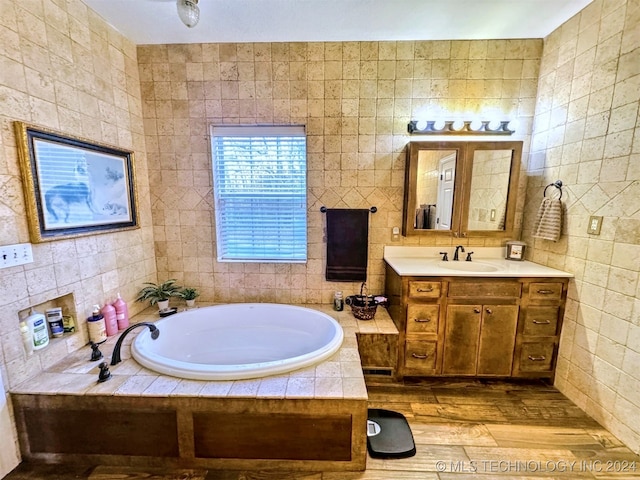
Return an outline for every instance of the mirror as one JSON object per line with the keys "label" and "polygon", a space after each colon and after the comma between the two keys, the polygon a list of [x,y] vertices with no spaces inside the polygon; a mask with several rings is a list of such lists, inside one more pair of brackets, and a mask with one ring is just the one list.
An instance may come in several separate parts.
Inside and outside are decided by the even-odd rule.
{"label": "mirror", "polygon": [[512,236],[522,142],[411,142],[408,149],[403,218],[403,235],[492,236]]}

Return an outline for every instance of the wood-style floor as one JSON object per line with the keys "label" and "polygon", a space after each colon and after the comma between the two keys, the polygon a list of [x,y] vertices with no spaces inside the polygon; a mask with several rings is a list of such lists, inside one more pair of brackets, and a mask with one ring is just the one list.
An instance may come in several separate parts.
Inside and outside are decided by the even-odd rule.
{"label": "wood-style floor", "polygon": [[385,460],[368,458],[366,471],[354,473],[328,472],[275,472],[195,470],[155,471],[99,466],[89,468],[66,465],[21,465],[4,480],[247,480],[440,480],[477,479],[491,480],[524,479],[640,479],[640,456],[635,455],[611,434],[584,413],[554,388],[540,383],[508,383],[493,381],[421,381],[402,385],[390,384],[368,384],[370,408],[382,408],[404,413],[411,427],[417,450],[416,455],[410,458]]}

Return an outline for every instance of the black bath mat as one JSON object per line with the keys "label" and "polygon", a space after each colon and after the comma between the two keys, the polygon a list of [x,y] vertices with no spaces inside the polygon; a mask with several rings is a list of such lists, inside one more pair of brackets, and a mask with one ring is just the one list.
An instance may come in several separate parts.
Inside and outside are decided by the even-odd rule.
{"label": "black bath mat", "polygon": [[412,433],[408,423],[404,416],[397,412],[380,409],[368,409],[367,434],[367,445],[370,456],[374,458],[405,458],[413,456],[417,453]]}

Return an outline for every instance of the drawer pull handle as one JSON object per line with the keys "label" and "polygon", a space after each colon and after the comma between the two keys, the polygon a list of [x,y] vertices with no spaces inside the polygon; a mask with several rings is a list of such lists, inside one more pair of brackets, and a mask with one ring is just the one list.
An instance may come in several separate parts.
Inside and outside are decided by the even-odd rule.
{"label": "drawer pull handle", "polygon": [[546,360],[546,356],[542,355],[538,356],[529,355],[528,358],[531,361],[542,361]]}
{"label": "drawer pull handle", "polygon": [[419,288],[421,287],[417,288],[417,292],[420,293],[429,293],[434,291],[433,287],[423,288]]}
{"label": "drawer pull handle", "polygon": [[551,294],[555,293],[554,290],[546,289],[539,289],[541,290],[537,290],[537,293],[545,295]]}
{"label": "drawer pull handle", "polygon": [[532,323],[536,325],[547,325],[551,323],[549,320],[540,321],[538,320],[533,320]]}
{"label": "drawer pull handle", "polygon": [[418,323],[427,323],[431,322],[431,318],[429,317],[427,318],[414,318],[414,321]]}
{"label": "drawer pull handle", "polygon": [[414,358],[423,360],[428,358],[430,356],[427,354],[420,354],[412,353],[412,357]]}

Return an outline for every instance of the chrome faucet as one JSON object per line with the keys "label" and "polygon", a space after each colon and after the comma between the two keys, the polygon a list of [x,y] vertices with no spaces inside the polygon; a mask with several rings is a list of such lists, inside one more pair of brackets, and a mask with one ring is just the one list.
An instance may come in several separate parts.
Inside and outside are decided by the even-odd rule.
{"label": "chrome faucet", "polygon": [[122,332],[122,333],[118,339],[112,353],[110,365],[115,365],[121,362],[121,349],[123,341],[127,334],[134,329],[141,326],[148,326],[151,332],[151,338],[154,340],[158,338],[160,331],[153,323],[147,322],[140,322],[132,325]]}
{"label": "chrome faucet", "polygon": [[461,245],[459,245],[455,247],[455,253],[454,251],[453,261],[458,261],[459,259],[459,251],[463,252],[464,254],[465,250],[464,247]]}

